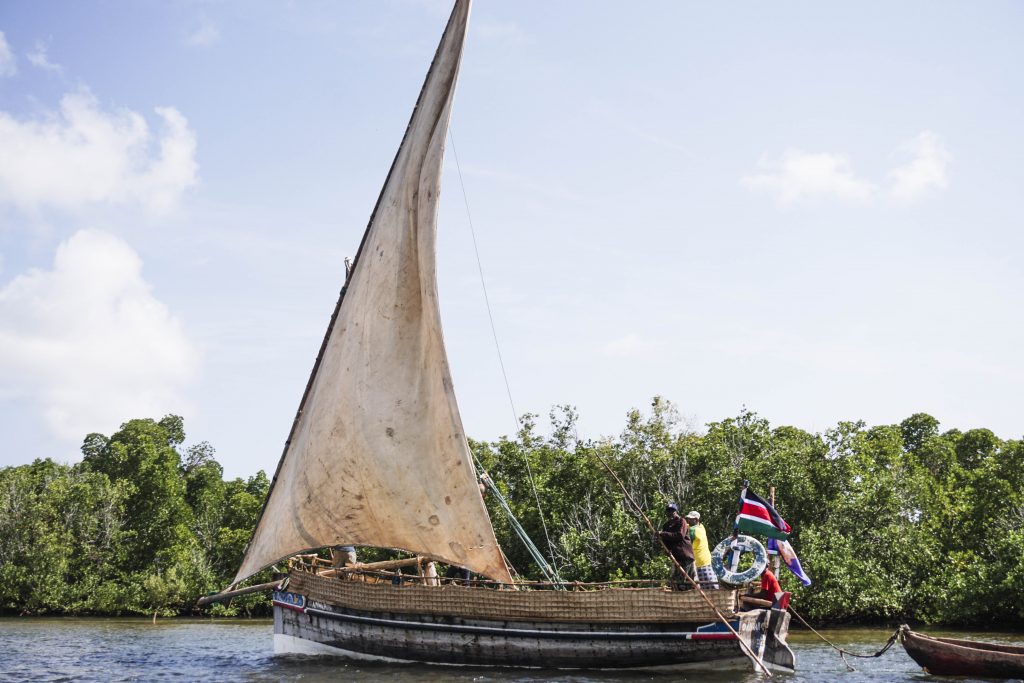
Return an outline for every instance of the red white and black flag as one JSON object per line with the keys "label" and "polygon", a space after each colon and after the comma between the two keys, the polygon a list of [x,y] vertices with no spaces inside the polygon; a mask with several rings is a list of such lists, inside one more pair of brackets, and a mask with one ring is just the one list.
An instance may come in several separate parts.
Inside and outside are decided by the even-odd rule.
{"label": "red white and black flag", "polygon": [[740,511],[736,518],[736,527],[741,531],[748,533],[765,535],[771,538],[782,540],[787,540],[791,532],[791,527],[776,511],[769,503],[751,491],[748,487],[744,487],[740,496]]}

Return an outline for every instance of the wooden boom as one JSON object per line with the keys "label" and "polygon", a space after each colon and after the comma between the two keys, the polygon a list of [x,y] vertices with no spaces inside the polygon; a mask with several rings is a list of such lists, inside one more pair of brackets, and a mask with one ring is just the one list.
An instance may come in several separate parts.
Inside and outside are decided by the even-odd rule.
{"label": "wooden boom", "polygon": [[240,589],[225,591],[216,594],[204,596],[198,599],[196,605],[202,606],[231,599],[231,598],[247,594],[264,591],[279,589],[283,580],[279,580]]}

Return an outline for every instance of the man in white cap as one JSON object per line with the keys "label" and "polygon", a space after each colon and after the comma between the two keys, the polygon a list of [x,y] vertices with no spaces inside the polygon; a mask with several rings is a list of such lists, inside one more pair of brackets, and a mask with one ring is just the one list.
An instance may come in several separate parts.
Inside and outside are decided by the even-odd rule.
{"label": "man in white cap", "polygon": [[697,580],[703,589],[719,589],[717,577],[712,566],[710,549],[708,543],[705,527],[700,522],[700,513],[696,511],[689,511],[685,518],[688,525],[693,550],[695,571]]}

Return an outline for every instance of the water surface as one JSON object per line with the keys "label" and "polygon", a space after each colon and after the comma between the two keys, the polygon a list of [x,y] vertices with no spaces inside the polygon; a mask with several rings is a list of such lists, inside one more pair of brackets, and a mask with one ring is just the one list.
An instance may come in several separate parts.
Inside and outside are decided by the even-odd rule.
{"label": "water surface", "polygon": [[[543,671],[352,664],[330,659],[273,656],[272,648],[272,624],[270,620],[161,620],[154,625],[143,619],[80,619],[0,618],[0,639],[6,655],[0,659],[0,681],[212,681],[301,681],[305,683],[324,683],[358,679],[371,682],[400,681],[457,681],[469,683],[555,681],[574,683],[629,681],[727,683],[749,683],[765,680],[753,672],[745,674],[734,671],[673,674]],[[849,672],[839,657],[814,635],[804,631],[790,633],[790,643],[797,657],[798,672],[793,675],[776,674],[775,680],[797,683],[839,682],[848,683],[955,680],[962,683],[973,679],[932,677],[922,673],[898,644],[878,659],[850,659],[857,671]],[[886,629],[830,629],[823,634],[835,643],[853,651],[869,653],[879,650],[893,631]],[[956,634],[997,642],[1024,642],[1024,634]]]}

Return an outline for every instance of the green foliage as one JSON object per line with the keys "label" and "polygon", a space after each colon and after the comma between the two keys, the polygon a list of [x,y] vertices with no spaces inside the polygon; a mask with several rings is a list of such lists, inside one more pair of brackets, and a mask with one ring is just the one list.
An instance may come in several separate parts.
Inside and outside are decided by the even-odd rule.
{"label": "green foliage", "polygon": [[[940,624],[981,626],[1024,625],[1024,441],[1001,441],[987,429],[940,433],[937,419],[917,413],[898,425],[869,427],[861,422],[844,422],[820,435],[787,426],[775,427],[751,411],[709,425],[703,434],[681,429],[676,411],[665,400],[655,397],[648,412],[631,411],[619,438],[582,442],[575,433],[576,412],[564,406],[551,413],[551,436],[540,436],[534,415],[526,415],[516,440],[471,444],[474,452],[504,492],[518,518],[564,579],[584,581],[668,577],[670,566],[644,524],[627,505],[601,461],[607,462],[650,518],[660,525],[667,500],[700,511],[712,545],[730,533],[743,479],[765,497],[772,485],[779,491],[778,510],[795,528],[793,543],[814,583],[805,589],[784,569],[780,579],[809,617],[832,622],[919,620]],[[539,580],[541,575],[495,504],[488,502],[496,534],[511,563],[523,576]],[[545,513],[542,525],[536,499]]]}
{"label": "green foliage", "polygon": [[[684,427],[671,403],[657,396],[647,411],[631,410],[618,437],[587,441],[578,437],[576,410],[560,405],[549,415],[549,435],[541,434],[536,416],[527,414],[515,439],[471,443],[471,449],[501,489],[523,527],[565,580],[590,581],[669,577],[671,565],[601,463],[607,463],[656,525],[662,524],[665,502],[700,511],[711,545],[730,534],[743,479],[765,497],[772,485],[778,490],[777,509],[795,527],[793,543],[814,583],[805,589],[785,569],[779,578],[809,618],[832,622],[920,620],[940,625],[1024,626],[1024,441],[1002,441],[987,429],[940,431],[937,419],[916,413],[897,425],[868,426],[861,422],[843,422],[819,435],[788,426],[774,427],[751,410],[709,425],[700,433]],[[160,420],[130,420],[114,435],[89,434],[82,443],[83,462],[70,466],[46,460],[0,469],[0,611],[39,614],[177,614],[190,612],[196,598],[230,584],[270,487],[265,473],[226,481],[211,445],[203,441],[186,447],[182,418],[170,415]],[[541,579],[541,574],[494,500],[486,499],[496,534],[509,560],[524,578]],[[266,597],[255,593],[209,609],[213,615],[266,614]],[[364,549],[362,559],[388,558],[387,549]]]}
{"label": "green foliage", "polygon": [[[30,465],[0,469],[0,611],[36,614],[177,614],[191,610],[197,597],[228,585],[237,567],[270,484],[262,471],[248,480],[224,481],[212,447],[204,441],[180,452],[185,436],[183,419],[169,415],[159,421],[144,419],[128,421],[111,437],[93,433],[83,440],[83,461],[74,467],[40,459]],[[257,604],[241,601],[231,609],[251,613]]]}

